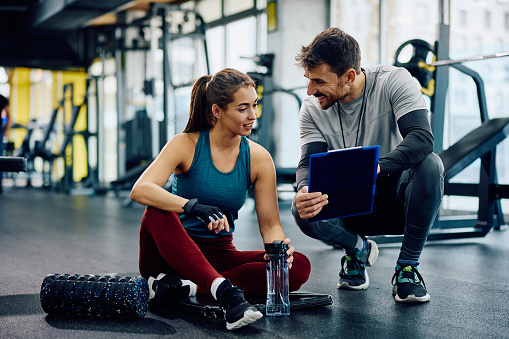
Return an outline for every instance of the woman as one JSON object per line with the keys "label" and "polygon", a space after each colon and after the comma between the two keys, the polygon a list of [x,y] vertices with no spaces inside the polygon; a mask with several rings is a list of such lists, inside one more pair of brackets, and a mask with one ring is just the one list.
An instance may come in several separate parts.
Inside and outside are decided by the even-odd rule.
{"label": "woman", "polygon": [[[228,329],[232,330],[247,325],[262,317],[261,313],[244,299],[244,294],[265,295],[266,287],[264,251],[237,251],[232,242],[232,235],[238,211],[246,200],[248,189],[253,186],[260,233],[265,244],[278,240],[289,245],[291,239],[285,238],[280,222],[277,197],[275,168],[270,155],[263,147],[248,139],[257,116],[257,95],[253,80],[244,73],[231,69],[225,69],[212,76],[203,76],[196,81],[192,89],[189,121],[184,132],[173,137],[135,184],[131,193],[131,199],[147,207],[142,220],[140,234],[140,274],[149,280],[152,303],[159,304],[173,300],[178,297],[199,294],[211,294],[224,310]],[[288,251],[290,268],[295,257],[299,265],[290,270],[290,290],[297,290],[309,279],[310,267],[309,260],[290,246]],[[163,188],[173,172],[174,178],[171,193]]]}

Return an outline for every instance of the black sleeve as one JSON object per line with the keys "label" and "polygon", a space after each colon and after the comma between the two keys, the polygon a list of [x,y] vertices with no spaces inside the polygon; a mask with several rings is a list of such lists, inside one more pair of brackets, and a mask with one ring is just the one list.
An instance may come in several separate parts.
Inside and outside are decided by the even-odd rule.
{"label": "black sleeve", "polygon": [[309,159],[311,154],[326,152],[328,148],[327,144],[323,142],[312,142],[302,146],[301,151],[301,157],[297,169],[296,174],[296,178],[297,190],[299,190],[303,187],[308,185],[309,165]]}
{"label": "black sleeve", "polygon": [[427,110],[416,110],[406,114],[400,118],[397,122],[399,130],[403,138],[402,142],[392,151],[380,157],[380,175],[384,175],[394,173],[399,173],[411,167],[425,158],[433,149],[433,137],[427,114]]}

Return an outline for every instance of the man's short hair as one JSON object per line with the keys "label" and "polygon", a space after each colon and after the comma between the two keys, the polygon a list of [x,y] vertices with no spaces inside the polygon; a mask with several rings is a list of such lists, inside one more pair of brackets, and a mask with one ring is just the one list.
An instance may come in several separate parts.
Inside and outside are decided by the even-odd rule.
{"label": "man's short hair", "polygon": [[332,27],[318,34],[308,46],[303,46],[300,52],[296,57],[297,65],[304,69],[312,69],[324,64],[328,64],[331,71],[335,73],[338,77],[342,75],[349,69],[353,68],[358,75],[361,71],[360,65],[361,55],[359,44],[353,37],[336,27]]}

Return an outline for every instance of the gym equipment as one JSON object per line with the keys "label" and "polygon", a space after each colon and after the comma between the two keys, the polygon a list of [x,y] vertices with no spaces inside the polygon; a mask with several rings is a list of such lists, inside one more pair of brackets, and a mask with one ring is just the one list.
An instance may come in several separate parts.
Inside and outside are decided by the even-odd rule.
{"label": "gym equipment", "polygon": [[128,171],[133,168],[148,162],[152,161],[152,149],[151,131],[150,126],[151,122],[145,109],[141,109],[136,112],[136,116],[131,120],[126,121],[124,125],[126,136],[126,170]]}
{"label": "gym equipment", "polygon": [[[80,112],[84,110],[83,114],[88,115],[87,109],[88,93],[85,93],[82,103],[78,105],[74,105],[74,85],[71,83],[64,85],[63,91],[64,97],[61,101],[59,106],[54,110],[49,123],[45,128],[43,140],[35,143],[33,157],[42,157],[49,165],[49,170],[45,174],[45,179],[44,186],[68,193],[77,194],[92,194],[94,190],[96,181],[95,176],[98,174],[91,168],[89,160],[87,163],[87,175],[78,188],[73,176],[74,148],[73,141],[74,135],[79,135],[83,137],[86,148],[87,158],[89,155],[89,138],[96,135],[87,129],[83,131],[76,131],[75,128]],[[55,145],[48,144],[51,133],[55,133],[55,121],[57,114],[62,110],[63,118],[63,129],[64,137],[60,145]],[[55,159],[63,158],[64,168],[64,173],[62,177],[59,181],[53,182],[52,178]],[[70,116],[70,120],[66,122],[66,115],[64,111],[69,103],[71,109]]]}
{"label": "gym equipment", "polygon": [[[421,92],[429,96],[434,95],[434,85],[435,81],[433,73],[435,70],[426,66],[431,53],[433,59],[435,57],[433,53],[433,47],[426,41],[418,39],[412,39],[404,43],[396,50],[395,57],[394,66],[406,68],[410,73],[414,77],[418,80],[421,85]],[[401,53],[409,46],[413,47],[411,57],[408,61],[404,62],[400,60]]]}
{"label": "gym equipment", "polygon": [[27,162],[25,158],[21,157],[4,156],[0,156],[0,172],[25,172],[27,169]]}
{"label": "gym equipment", "polygon": [[[413,77],[417,79],[421,85],[421,91],[426,95],[433,96],[435,88],[434,87],[435,82],[434,75],[436,67],[445,66],[452,66],[464,63],[465,62],[482,60],[509,56],[509,52],[503,52],[487,55],[477,56],[455,60],[451,60],[449,59],[436,61],[436,57],[434,53],[434,48],[426,41],[419,39],[413,39],[403,43],[396,51],[394,65],[398,67],[403,67],[407,69]],[[412,46],[412,57],[407,61],[401,61],[400,57],[403,52],[408,46]]]}
{"label": "gym equipment", "polygon": [[[171,310],[176,310],[187,312],[193,315],[206,318],[215,319],[224,319],[224,311],[219,307],[219,303],[211,296],[192,296],[184,299],[173,305]],[[290,292],[290,310],[291,312],[320,307],[333,305],[332,295],[301,291],[296,291],[294,292]],[[247,301],[257,308],[261,312],[266,314],[266,300],[262,297],[246,297]],[[161,307],[156,308],[151,306],[150,311],[155,314],[162,316],[168,311],[171,311]]]}
{"label": "gym equipment", "polygon": [[[206,38],[206,23],[198,12],[181,8],[178,6],[159,3],[152,3],[148,14],[131,22],[102,29],[115,32],[102,32],[116,41],[115,45],[107,44],[108,39],[104,39],[104,49],[117,59],[117,85],[118,159],[118,178],[111,183],[112,188],[117,192],[124,189],[131,189],[134,183],[164,146],[170,137],[182,131],[187,121],[189,112],[188,92],[198,77],[204,74],[210,74]],[[138,116],[128,121],[128,111],[133,109],[134,103],[128,103],[124,97],[127,90],[126,80],[133,72],[124,66],[131,56],[144,63],[143,94],[139,93],[143,100],[143,108],[138,104],[133,115],[138,115],[136,112],[145,109],[147,114],[143,120]],[[129,138],[134,132],[132,128],[141,122],[144,134],[138,136],[138,141]],[[150,147],[147,147],[146,138],[150,138]],[[191,51],[194,63],[189,60]],[[141,150],[142,154],[134,154]],[[162,55],[162,60],[157,58]]]}
{"label": "gym equipment", "polygon": [[113,317],[125,319],[132,319],[143,318],[148,311],[149,297],[148,283],[143,277],[102,276],[94,275],[49,274],[44,278],[41,288],[40,297],[42,308],[46,313],[58,315],[81,316]]}
{"label": "gym equipment", "polygon": [[25,158],[27,162],[26,168],[27,176],[27,182],[26,186],[31,188],[31,177],[30,175],[33,170],[33,163],[31,155],[32,154],[31,145],[31,138],[34,131],[37,128],[35,119],[31,119],[26,126],[18,123],[13,123],[11,126],[12,129],[21,129],[26,130],[21,146],[17,149],[15,149],[13,153],[15,156]]}
{"label": "gym equipment", "polygon": [[[509,118],[501,118],[489,119],[483,81],[478,73],[463,65],[462,62],[509,56],[509,53],[500,53],[457,60],[447,59],[449,42],[449,26],[440,22],[439,27],[439,41],[435,42],[434,48],[427,42],[417,39],[410,40],[404,43],[397,49],[394,66],[404,67],[420,82],[422,93],[431,97],[432,127],[435,138],[435,151],[442,159],[446,173],[444,189],[444,195],[466,196],[479,197],[479,204],[476,218],[461,216],[438,216],[427,240],[437,240],[461,238],[483,237],[492,229],[500,230],[505,225],[504,216],[501,209],[500,199],[509,198],[509,185],[498,184],[496,170],[496,148],[499,143],[506,139],[509,134]],[[451,67],[471,77],[476,86],[481,125],[470,132],[446,150],[442,150],[445,109],[445,95],[448,85],[448,76],[447,67]],[[477,159],[481,159],[480,175],[479,184],[459,183],[451,183],[451,179]],[[400,54],[407,45],[413,47],[412,56],[408,62],[399,61]],[[377,242],[385,242],[402,241],[401,236],[377,237]],[[439,55],[442,60],[435,61]]]}
{"label": "gym equipment", "polygon": [[[88,150],[90,137],[96,137],[96,134],[91,132],[87,129],[83,131],[76,131],[75,126],[80,113],[84,107],[87,108],[88,95],[86,93],[80,105],[74,105],[74,85],[70,83],[63,86],[64,97],[59,101],[57,106],[52,111],[49,121],[44,125],[39,124],[33,119],[25,126],[18,124],[13,124],[12,128],[27,129],[22,144],[16,151],[17,156],[26,158],[27,162],[27,187],[32,187],[32,175],[35,171],[34,160],[40,157],[47,166],[43,166],[42,175],[42,187],[44,188],[60,190],[66,193],[82,193],[91,194],[96,188],[96,179],[97,171],[90,166],[90,161],[88,161],[87,177],[80,183],[82,188],[78,189],[76,183],[73,178],[73,155],[74,151],[73,142],[74,135],[81,135],[84,139],[87,158],[89,154]],[[61,158],[64,160],[64,176],[58,181],[53,181],[53,167],[55,160]],[[61,144],[56,144],[56,140],[57,130],[64,134]],[[34,140],[34,130],[42,130],[42,136],[39,140]],[[57,124],[59,114],[63,116],[61,129]],[[64,111],[66,107],[70,107],[70,113],[66,115]],[[65,121],[68,115],[70,115],[70,121]],[[89,114],[84,108],[85,112],[80,114]]]}
{"label": "gym equipment", "polygon": [[[35,170],[34,165],[34,160],[39,157],[43,159],[43,161],[51,164],[54,158],[52,152],[48,149],[45,148],[50,144],[51,138],[55,131],[55,124],[58,113],[62,108],[64,104],[64,100],[63,98],[52,112],[49,122],[43,126],[38,125],[36,120],[33,119],[25,126],[17,124],[13,125],[13,128],[21,128],[26,129],[26,131],[22,144],[17,151],[17,155],[26,158],[28,166],[27,171],[27,187],[32,187],[31,178],[32,174]],[[43,180],[43,187],[50,187],[52,182],[51,174],[51,170],[42,172]],[[33,140],[33,134],[36,129],[42,129],[43,137],[39,140]]]}
{"label": "gym equipment", "polygon": [[462,59],[452,60],[444,60],[436,61],[432,62],[429,66],[443,66],[450,65],[467,62],[470,61],[475,61],[502,57],[509,56],[509,52],[502,52],[498,53],[493,53],[495,54],[476,56]]}
{"label": "gym equipment", "polygon": [[[441,153],[439,154],[443,161],[446,173],[444,195],[471,196],[479,197],[478,215],[477,220],[465,220],[459,225],[469,223],[472,227],[464,229],[457,229],[450,236],[454,238],[462,237],[483,237],[493,228],[500,230],[505,223],[501,208],[500,199],[509,199],[509,185],[502,185],[497,183],[496,168],[496,145],[509,136],[509,118],[497,118],[488,120]],[[450,179],[460,172],[478,158],[482,159],[479,184],[451,183]],[[439,223],[453,225],[459,223],[455,217],[442,217]],[[431,239],[435,238],[442,239],[445,235],[440,233],[436,235],[431,235]]]}
{"label": "gym equipment", "polygon": [[[273,79],[273,73],[274,53],[257,55],[251,58],[257,65],[265,68],[265,72],[248,72],[248,75],[256,82],[258,97],[258,114],[255,127],[253,129],[249,138],[263,146],[275,159],[277,153],[275,141],[274,126],[275,111],[273,105],[273,95],[276,93],[285,93],[291,96],[296,100],[298,109],[300,109],[302,102],[299,96],[291,90],[285,89],[276,85]],[[296,168],[288,168],[276,166],[277,184],[295,184]]]}

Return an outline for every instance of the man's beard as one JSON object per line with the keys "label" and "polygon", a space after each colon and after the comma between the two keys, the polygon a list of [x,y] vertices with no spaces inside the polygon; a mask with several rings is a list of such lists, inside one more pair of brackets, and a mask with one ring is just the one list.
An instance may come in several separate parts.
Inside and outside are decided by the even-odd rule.
{"label": "man's beard", "polygon": [[321,98],[319,97],[323,97],[326,99],[323,101],[318,101],[319,106],[324,110],[326,110],[331,107],[335,104],[339,102],[344,102],[345,98],[347,98],[349,92],[348,88],[342,87],[344,88],[338,88],[338,92],[337,93],[333,95],[333,94],[326,95],[320,92],[319,92],[313,95],[319,99]]}
{"label": "man's beard", "polygon": [[[327,96],[320,93],[314,96],[317,97],[318,101],[318,103],[321,109],[326,110],[331,107],[339,101],[339,98],[336,97],[332,98],[332,99]],[[326,99],[323,101],[318,100],[322,97]]]}

